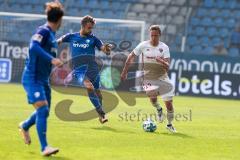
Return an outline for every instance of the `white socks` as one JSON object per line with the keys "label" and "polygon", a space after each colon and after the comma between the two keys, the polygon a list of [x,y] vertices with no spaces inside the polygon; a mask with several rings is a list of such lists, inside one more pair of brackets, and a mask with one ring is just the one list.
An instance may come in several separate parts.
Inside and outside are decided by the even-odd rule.
{"label": "white socks", "polygon": [[174,119],[174,110],[171,111],[167,110],[167,116],[168,124],[172,124],[172,122]]}

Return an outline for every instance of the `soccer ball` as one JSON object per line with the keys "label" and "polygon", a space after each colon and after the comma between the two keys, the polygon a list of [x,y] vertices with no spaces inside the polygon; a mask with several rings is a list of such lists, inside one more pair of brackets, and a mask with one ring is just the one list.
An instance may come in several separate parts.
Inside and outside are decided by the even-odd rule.
{"label": "soccer ball", "polygon": [[155,122],[150,119],[148,119],[142,123],[144,124],[142,125],[145,132],[154,132],[157,128],[156,124],[155,123]]}

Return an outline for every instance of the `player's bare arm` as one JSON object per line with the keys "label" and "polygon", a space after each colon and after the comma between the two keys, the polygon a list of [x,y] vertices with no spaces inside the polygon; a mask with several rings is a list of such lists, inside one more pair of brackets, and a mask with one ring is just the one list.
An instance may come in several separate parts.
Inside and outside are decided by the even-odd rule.
{"label": "player's bare arm", "polygon": [[125,80],[127,77],[127,75],[129,67],[134,60],[136,56],[134,53],[135,52],[131,52],[127,58],[127,59],[125,63],[123,70],[121,74],[121,80]]}

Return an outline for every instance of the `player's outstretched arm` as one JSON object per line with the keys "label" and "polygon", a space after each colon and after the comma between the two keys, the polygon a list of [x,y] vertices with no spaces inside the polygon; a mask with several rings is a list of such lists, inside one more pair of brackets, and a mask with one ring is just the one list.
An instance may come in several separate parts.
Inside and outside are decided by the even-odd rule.
{"label": "player's outstretched arm", "polygon": [[69,33],[66,34],[57,39],[57,44],[60,45],[65,42],[68,42],[66,43],[70,42],[70,40],[73,34]]}
{"label": "player's outstretched arm", "polygon": [[124,67],[121,74],[121,80],[125,80],[127,77],[127,75],[129,67],[134,60],[136,56],[134,53],[135,52],[131,52],[127,58],[126,62],[125,63]]}

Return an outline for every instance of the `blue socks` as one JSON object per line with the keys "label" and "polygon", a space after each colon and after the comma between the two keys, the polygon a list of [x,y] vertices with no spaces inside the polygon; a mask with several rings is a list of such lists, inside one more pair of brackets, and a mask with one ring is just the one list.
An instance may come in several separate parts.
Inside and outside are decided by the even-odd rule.
{"label": "blue socks", "polygon": [[101,106],[102,106],[100,101],[99,98],[94,91],[88,91],[88,95],[90,100],[96,109],[101,108]]}
{"label": "blue socks", "polygon": [[[24,121],[24,122],[22,126],[25,131],[27,131],[35,124],[36,120],[36,111],[34,111],[28,119]],[[50,110],[51,97],[49,97],[51,96],[47,97],[48,105],[49,103],[48,107]]]}
{"label": "blue socks", "polygon": [[41,146],[41,150],[43,151],[48,144],[47,143],[46,135],[47,127],[47,120],[49,113],[49,111],[48,106],[43,106],[39,108],[36,111],[36,127],[39,139]]}
{"label": "blue socks", "polygon": [[25,131],[28,131],[31,126],[35,124],[36,118],[36,111],[34,111],[30,117],[26,120],[24,122],[22,126]]}

